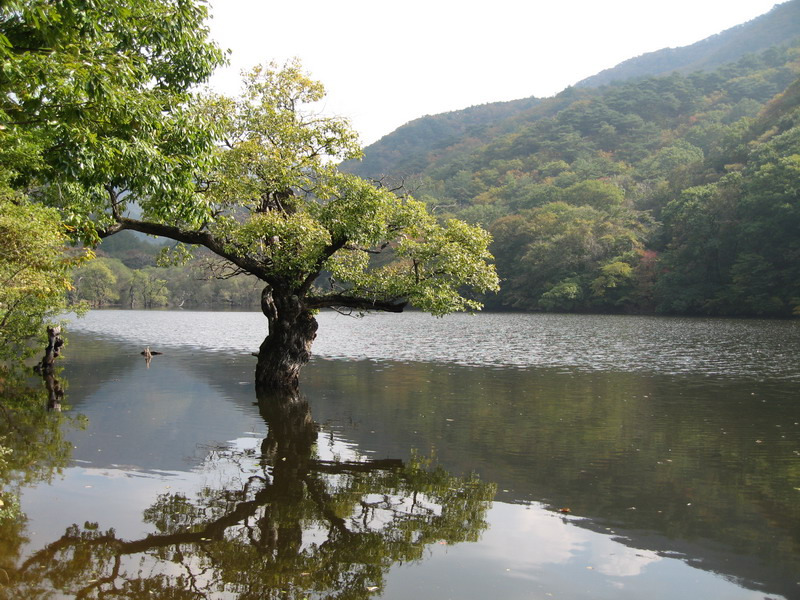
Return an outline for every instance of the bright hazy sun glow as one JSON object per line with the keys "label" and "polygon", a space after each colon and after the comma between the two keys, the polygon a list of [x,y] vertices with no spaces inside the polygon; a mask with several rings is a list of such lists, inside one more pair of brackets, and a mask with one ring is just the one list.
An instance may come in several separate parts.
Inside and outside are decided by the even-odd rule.
{"label": "bright hazy sun glow", "polygon": [[533,96],[548,97],[591,75],[646,52],[691,44],[768,12],[777,0],[605,0],[561,0],[557,2],[498,0],[491,2],[469,2],[449,0],[407,0],[401,3],[370,0],[296,0],[287,3],[270,0],[211,0],[211,34],[222,47],[231,49],[231,66],[215,76],[211,86],[230,95],[238,89],[239,71],[259,63],[299,57],[310,74],[324,83],[328,91],[324,112],[349,118],[366,145],[417,117],[465,108],[473,105]]}

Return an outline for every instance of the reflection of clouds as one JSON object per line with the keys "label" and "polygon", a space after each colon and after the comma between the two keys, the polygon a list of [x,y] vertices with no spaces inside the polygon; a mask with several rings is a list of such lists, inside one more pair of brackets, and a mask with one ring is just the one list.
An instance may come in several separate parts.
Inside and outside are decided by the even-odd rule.
{"label": "reflection of clouds", "polygon": [[591,545],[591,562],[594,569],[606,575],[617,577],[628,577],[640,575],[647,565],[661,560],[660,556],[651,551],[631,548],[609,538],[594,539]]}
{"label": "reflection of clouds", "polygon": [[523,510],[519,507],[495,502],[489,519],[494,525],[483,536],[480,544],[506,565],[512,575],[525,577],[531,575],[530,571],[537,570],[546,565],[562,565],[579,562],[587,568],[611,577],[630,577],[640,575],[648,565],[662,559],[654,552],[629,547],[607,536],[567,524],[562,517],[537,505],[532,505]]}
{"label": "reflection of clouds", "polygon": [[522,510],[518,507],[495,502],[488,519],[494,525],[482,536],[481,546],[494,556],[499,558],[517,576],[521,575],[520,571],[549,564],[565,564],[588,544],[585,532],[573,527],[567,527],[559,516],[534,505]]}
{"label": "reflection of clouds", "polygon": [[523,600],[557,598],[618,600],[673,600],[677,598],[724,598],[728,600],[763,600],[765,595],[758,591],[745,589],[714,572],[696,569],[680,558],[657,555],[650,551],[626,547],[623,539],[581,527],[574,517],[564,517],[537,504],[527,506],[507,504],[496,501],[486,517],[491,526],[475,544],[439,545],[430,548],[425,561],[394,567],[387,578],[384,600],[405,600],[409,598],[501,598],[505,600]]}

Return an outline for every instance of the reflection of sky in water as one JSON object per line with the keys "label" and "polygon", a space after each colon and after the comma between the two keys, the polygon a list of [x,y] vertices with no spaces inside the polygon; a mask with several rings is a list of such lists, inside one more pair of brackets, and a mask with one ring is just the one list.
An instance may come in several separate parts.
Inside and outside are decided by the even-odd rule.
{"label": "reflection of sky in water", "polygon": [[[318,317],[320,329],[312,351],[319,358],[449,362],[462,365],[563,367],[590,370],[615,370],[800,379],[800,321],[721,320],[625,316],[490,313],[475,315],[457,314],[438,319],[416,311],[402,314],[372,314],[360,319],[324,311]],[[139,346],[191,348],[246,353],[256,351],[266,333],[266,320],[259,312],[204,312],[93,311],[72,323],[73,329],[129,340]]]}
{"label": "reflection of sky in water", "polygon": [[[638,599],[715,598],[730,600],[763,600],[764,594],[745,590],[708,572],[696,570],[677,558],[662,557],[652,552],[629,547],[608,536],[574,526],[571,521],[536,504],[522,505],[494,502],[487,517],[492,525],[477,543],[430,546],[423,561],[392,567],[383,599],[430,598],[501,598],[512,600],[534,598]],[[250,437],[229,441],[228,449],[188,472],[140,473],[135,471],[77,466],[66,470],[63,478],[53,490],[43,486],[25,493],[26,512],[35,526],[29,548],[37,549],[59,537],[70,523],[98,522],[102,530],[112,524],[121,538],[135,539],[153,532],[152,526],[142,523],[142,513],[162,493],[182,493],[191,498],[203,487],[239,489],[248,475],[259,471],[257,456],[258,441]],[[321,449],[320,458],[359,459],[352,446],[333,442]],[[311,528],[304,531],[303,546],[324,541],[325,531]],[[159,567],[167,572],[176,568],[168,563]]]}
{"label": "reflection of sky in water", "polygon": [[206,486],[216,489],[234,489],[241,486],[249,474],[257,470],[256,461],[251,457],[259,452],[260,438],[247,437],[229,441],[220,447],[225,449],[210,451],[205,460],[189,470],[170,471],[111,465],[100,467],[91,467],[89,461],[77,460],[50,486],[42,486],[24,491],[22,507],[35,526],[32,531],[30,547],[35,550],[63,535],[66,528],[73,523],[97,522],[102,530],[113,526],[120,538],[133,539],[155,532],[153,527],[142,522],[143,511],[151,505],[160,494],[179,493],[192,497],[202,488]]}
{"label": "reflection of sky in water", "polygon": [[676,598],[740,600],[764,600],[765,593],[745,590],[709,572],[693,569],[677,558],[662,557],[652,552],[628,547],[607,536],[574,526],[566,519],[537,505],[521,506],[495,502],[487,518],[493,525],[477,543],[433,547],[425,561],[419,564],[397,567],[390,573],[384,598],[394,600],[406,598],[501,598],[508,600],[559,598],[575,598],[597,600],[672,600]]}
{"label": "reflection of sky in water", "polygon": [[[101,530],[114,527],[122,538],[135,539],[153,531],[141,516],[160,494],[181,492],[192,498],[204,486],[239,490],[249,474],[258,468],[257,455],[266,427],[253,404],[251,358],[243,356],[234,368],[198,349],[248,353],[257,347],[264,332],[264,318],[256,313],[206,313],[124,311],[96,311],[73,325],[74,329],[101,332],[122,343],[124,366],[83,395],[76,393],[87,384],[74,380],[69,399],[89,420],[87,431],[67,433],[76,446],[73,464],[55,484],[25,491],[23,506],[30,519],[31,547],[37,548],[58,538],[71,523],[98,522]],[[759,323],[763,330],[741,321],[724,322],[711,333],[705,320],[598,317],[594,320],[558,315],[483,315],[477,319],[461,315],[439,320],[414,312],[406,315],[383,315],[357,320],[331,314],[320,315],[321,331],[315,350],[318,356],[416,361],[433,359],[461,364],[562,366],[567,369],[603,369],[614,363],[629,371],[767,374],[790,379],[800,376],[799,326],[790,322]],[[592,531],[535,503],[530,505],[495,502],[487,517],[490,526],[478,543],[429,547],[424,561],[392,568],[384,598],[534,598],[649,599],[686,598],[763,599],[765,594],[745,590],[713,573],[688,566],[684,560],[630,547],[609,535]],[[376,451],[340,437],[341,424],[334,421],[320,432],[317,447],[321,460],[354,459]],[[171,350],[146,369],[138,353],[144,345]],[[201,369],[232,369],[206,381],[184,366],[187,360]],[[783,340],[769,359],[759,356],[762,342],[769,338]],[[312,527],[304,532],[304,544],[318,542],[325,537]],[[606,350],[595,352],[592,340],[605,335]],[[447,423],[463,421],[461,414],[447,412]],[[575,349],[581,342],[593,351]],[[374,430],[379,421],[367,421]]]}

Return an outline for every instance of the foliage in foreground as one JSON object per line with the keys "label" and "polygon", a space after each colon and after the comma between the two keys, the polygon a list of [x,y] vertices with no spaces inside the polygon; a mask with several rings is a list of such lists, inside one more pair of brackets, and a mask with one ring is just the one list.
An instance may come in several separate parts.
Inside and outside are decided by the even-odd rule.
{"label": "foliage in foreground", "polygon": [[52,209],[28,203],[24,198],[15,197],[8,188],[4,192],[0,183],[0,304],[0,361],[14,361],[25,358],[42,349],[31,342],[44,336],[42,323],[55,318],[66,309],[66,293],[71,289],[71,270],[83,260],[83,253],[72,255],[66,253],[67,237],[57,212]]}
{"label": "foliage in foreground", "polygon": [[[43,334],[46,320],[64,309],[66,292],[71,291],[70,270],[84,253],[66,250],[69,240],[96,241],[85,190],[94,185],[114,186],[121,173],[176,194],[191,181],[194,164],[184,158],[210,143],[207,132],[194,126],[185,108],[190,87],[205,79],[222,60],[221,52],[206,40],[206,9],[202,1],[166,0],[116,0],[101,2],[30,0],[9,0],[0,4],[0,249],[0,361],[24,358],[30,351],[29,338]],[[42,207],[52,198],[70,199],[73,211],[59,211]]]}

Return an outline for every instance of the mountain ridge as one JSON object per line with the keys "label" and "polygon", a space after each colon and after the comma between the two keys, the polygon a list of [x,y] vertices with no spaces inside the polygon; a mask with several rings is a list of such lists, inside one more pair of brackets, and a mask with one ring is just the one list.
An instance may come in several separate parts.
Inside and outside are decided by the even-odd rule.
{"label": "mountain ridge", "polygon": [[366,178],[381,179],[387,175],[405,178],[421,173],[434,158],[455,148],[488,141],[496,131],[513,128],[516,121],[535,121],[537,111],[545,118],[566,104],[571,95],[599,88],[610,83],[674,72],[686,73],[696,67],[700,70],[734,62],[746,54],[787,43],[800,35],[800,0],[791,0],[777,5],[768,12],[756,18],[684,47],[664,49],[630,59],[585,79],[549,98],[529,97],[515,100],[490,103],[438,114],[419,117],[388,133],[364,149],[364,157],[359,161],[347,161],[341,165],[343,170]]}
{"label": "mountain ridge", "polygon": [[[736,55],[740,58],[713,68],[636,77],[595,86],[571,86],[554,96],[524,104],[506,103],[493,115],[493,105],[419,119],[366,149],[366,161],[354,164],[361,176],[399,178],[438,218],[454,218],[485,227],[493,237],[491,248],[502,283],[499,295],[480,299],[494,310],[654,313],[693,315],[800,317],[800,175],[800,23],[785,15],[800,14],[800,0],[794,0],[694,48],[689,55],[693,66]],[[478,118],[469,125],[459,120],[464,116]],[[746,50],[768,43],[759,53]],[[681,66],[662,62],[658,68]]]}
{"label": "mountain ridge", "polygon": [[686,46],[662,49],[631,58],[576,83],[575,87],[593,87],[639,77],[660,76],[675,72],[686,73],[715,68],[739,59],[745,54],[756,53],[792,40],[800,29],[800,3],[793,0],[776,5],[767,13]]}

